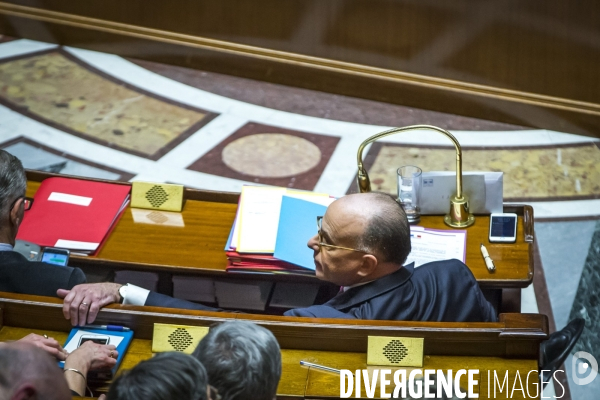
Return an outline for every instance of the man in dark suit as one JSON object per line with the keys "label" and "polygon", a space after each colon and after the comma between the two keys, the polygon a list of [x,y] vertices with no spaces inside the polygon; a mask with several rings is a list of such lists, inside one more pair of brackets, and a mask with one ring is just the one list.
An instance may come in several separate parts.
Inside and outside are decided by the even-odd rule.
{"label": "man in dark suit", "polygon": [[341,293],[325,304],[287,311],[286,315],[309,317],[391,320],[478,322],[497,321],[495,310],[484,297],[471,271],[459,260],[448,260],[425,264],[415,269],[413,263],[403,266],[411,250],[410,228],[404,211],[391,195],[380,193],[366,193],[346,196],[331,204],[323,218],[319,222],[318,234],[309,240],[308,246],[313,249],[317,277],[342,286]]}
{"label": "man in dark suit", "polygon": [[[288,311],[285,315],[310,317],[463,322],[470,321],[497,321],[496,315],[492,306],[484,297],[470,270],[459,260],[450,260],[427,264],[415,269],[412,264],[402,267],[411,249],[409,225],[402,207],[390,195],[379,193],[347,195],[331,204],[323,218],[319,220],[320,227],[317,234],[307,244],[314,252],[317,278],[342,286],[341,292],[326,304]],[[115,283],[103,283],[77,286],[73,291],[59,291],[58,295],[65,298],[63,312],[73,325],[91,323],[95,318],[100,307],[115,302],[128,304],[215,311],[219,310],[183,300],[173,298],[130,285],[123,286]]]}
{"label": "man in dark suit", "polygon": [[21,254],[13,251],[18,230],[25,213],[32,204],[32,200],[25,197],[27,181],[24,169],[19,159],[4,150],[0,150],[0,291],[49,296],[56,296],[56,291],[61,288],[71,289],[76,285],[87,282],[83,272],[77,268],[64,267],[38,262],[30,262]]}

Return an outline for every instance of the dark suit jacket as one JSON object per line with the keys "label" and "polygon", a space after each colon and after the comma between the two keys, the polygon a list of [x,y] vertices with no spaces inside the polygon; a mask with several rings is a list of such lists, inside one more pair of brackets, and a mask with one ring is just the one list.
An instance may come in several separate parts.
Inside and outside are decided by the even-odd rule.
{"label": "dark suit jacket", "polygon": [[468,267],[458,260],[446,260],[425,264],[415,269],[412,263],[391,274],[370,283],[352,288],[336,296],[325,304],[287,311],[284,315],[293,316],[327,318],[347,318],[383,320],[432,321],[463,322],[496,322],[497,318],[494,308],[484,297],[474,277]]}
{"label": "dark suit jacket", "polygon": [[53,265],[46,263],[28,261],[22,254],[12,251],[0,251],[0,291],[36,295],[56,297],[56,293],[57,289],[70,289],[74,286],[86,282],[85,274],[78,268],[65,267]]}
{"label": "dark suit jacket", "polygon": [[[447,260],[425,264],[415,270],[412,263],[394,273],[367,284],[353,288],[339,294],[325,304],[287,311],[284,315],[305,317],[388,320],[475,322],[492,322],[498,320],[493,307],[484,297],[471,271],[459,260]],[[151,291],[144,305],[153,306],[211,311],[221,311],[217,309],[155,293]]]}

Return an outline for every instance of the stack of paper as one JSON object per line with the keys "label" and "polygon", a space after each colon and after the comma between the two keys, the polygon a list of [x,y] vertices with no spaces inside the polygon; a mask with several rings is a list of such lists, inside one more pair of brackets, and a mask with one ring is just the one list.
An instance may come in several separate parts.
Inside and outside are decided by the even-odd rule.
{"label": "stack of paper", "polygon": [[129,201],[130,186],[126,185],[65,178],[59,177],[53,177],[43,181],[35,195],[33,207],[25,213],[25,217],[17,235],[18,239],[35,243],[44,247],[54,247],[65,248],[77,253],[96,254],[122,214]]}
{"label": "stack of paper", "polygon": [[326,194],[314,193],[275,187],[243,186],[238,211],[225,250],[229,261],[227,270],[231,272],[272,273],[313,273],[312,252],[306,245],[309,239],[316,234],[316,217],[324,215],[327,206],[335,200]]}

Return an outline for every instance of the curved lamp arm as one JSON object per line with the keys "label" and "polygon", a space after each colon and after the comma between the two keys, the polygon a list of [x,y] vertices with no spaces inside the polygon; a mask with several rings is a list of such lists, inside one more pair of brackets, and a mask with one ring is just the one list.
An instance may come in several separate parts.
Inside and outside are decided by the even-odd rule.
{"label": "curved lamp arm", "polygon": [[357,183],[361,193],[370,192],[371,190],[369,177],[363,165],[362,152],[367,145],[387,136],[402,132],[417,130],[432,130],[442,134],[449,138],[455,146],[456,152],[456,194],[450,200],[450,209],[449,214],[445,216],[444,220],[446,224],[452,227],[466,227],[472,225],[475,220],[474,216],[469,212],[468,205],[468,198],[462,194],[462,149],[457,139],[449,132],[443,129],[433,126],[427,125],[415,125],[404,127],[391,129],[372,136],[362,142],[358,149],[357,156],[358,173],[357,178]]}

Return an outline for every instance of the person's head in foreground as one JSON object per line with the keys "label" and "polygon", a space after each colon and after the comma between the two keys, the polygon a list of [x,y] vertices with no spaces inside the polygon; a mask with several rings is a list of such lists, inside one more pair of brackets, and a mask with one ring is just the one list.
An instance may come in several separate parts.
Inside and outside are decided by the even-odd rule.
{"label": "person's head in foreground", "polygon": [[281,374],[281,356],[278,342],[269,330],[247,321],[234,321],[225,322],[210,329],[209,333],[202,339],[193,354],[206,368],[210,385],[216,388],[222,400],[243,400],[247,399],[262,400],[271,400],[275,398],[278,384]]}
{"label": "person's head in foreground", "polygon": [[12,343],[0,345],[0,400],[9,400],[41,399],[48,400],[66,400],[71,398],[71,394],[61,370],[57,365],[55,359],[42,350],[29,343]]}
{"label": "person's head in foreground", "polygon": [[309,240],[308,245],[313,250],[317,277],[341,286],[351,286],[359,283],[372,281],[394,272],[403,265],[411,250],[410,227],[405,213],[402,207],[393,196],[383,193],[373,192],[347,195],[337,200],[330,205],[322,219],[318,221],[319,233]]}
{"label": "person's head in foreground", "polygon": [[19,159],[4,150],[0,150],[0,243],[6,243],[14,245],[18,229],[23,219],[26,203],[25,194],[27,181],[24,169]]}
{"label": "person's head in foreground", "polygon": [[186,354],[177,352],[159,353],[154,357],[138,364],[134,368],[119,375],[111,385],[106,400],[168,400],[172,399],[183,400],[203,400],[210,399],[206,371],[203,365],[195,358]]}

